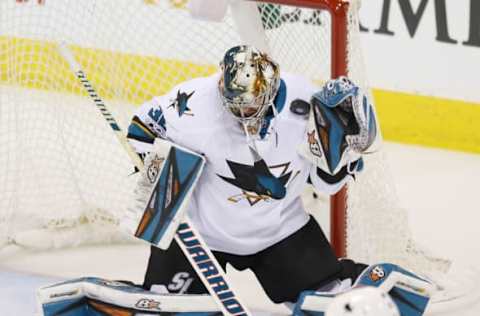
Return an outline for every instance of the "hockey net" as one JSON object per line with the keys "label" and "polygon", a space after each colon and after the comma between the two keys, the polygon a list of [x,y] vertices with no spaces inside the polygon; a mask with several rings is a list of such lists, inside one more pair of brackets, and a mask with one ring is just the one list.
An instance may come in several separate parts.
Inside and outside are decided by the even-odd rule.
{"label": "hockey net", "polygon": [[[128,157],[59,52],[58,45],[65,45],[71,50],[101,97],[105,100],[123,129],[127,127],[132,111],[143,102],[156,95],[162,94],[181,81],[214,73],[222,56],[229,47],[243,43],[250,43],[268,50],[285,71],[303,74],[319,85],[330,77],[346,74],[363,87],[368,89],[359,40],[358,3],[354,1],[317,0],[256,2],[252,1],[232,1],[221,21],[214,21],[216,14],[198,13],[194,19],[186,6],[188,1],[93,0],[33,1],[6,0],[0,3],[0,193],[0,245],[7,246],[12,244],[37,248],[64,247],[87,243],[102,243],[123,240],[116,231],[119,216],[129,203],[134,185],[133,167]],[[447,269],[448,262],[428,255],[412,241],[406,211],[399,207],[392,182],[381,150],[366,157],[366,170],[348,188],[348,193],[333,199],[333,214],[346,216],[331,222],[338,253],[366,263],[384,261],[394,262],[421,272]],[[328,198],[323,197],[308,205],[317,216],[327,218]]]}

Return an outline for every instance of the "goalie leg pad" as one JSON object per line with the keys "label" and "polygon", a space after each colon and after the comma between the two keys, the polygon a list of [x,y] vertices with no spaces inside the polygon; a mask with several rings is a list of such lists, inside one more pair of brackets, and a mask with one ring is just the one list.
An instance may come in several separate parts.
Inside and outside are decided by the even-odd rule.
{"label": "goalie leg pad", "polygon": [[40,309],[44,316],[64,315],[73,316],[96,315],[130,315],[172,313],[207,316],[222,315],[213,299],[208,295],[175,295],[154,293],[126,283],[96,278],[79,278],[39,289],[37,293],[37,299]]}
{"label": "goalie leg pad", "polygon": [[423,315],[428,305],[430,298],[434,291],[434,285],[427,280],[396,265],[387,263],[371,265],[361,274],[354,286],[354,287],[369,286],[377,287],[388,293],[396,304],[402,316],[419,316]]}
{"label": "goalie leg pad", "polygon": [[128,208],[126,215],[121,222],[121,227],[129,233],[162,249],[168,248],[184,215],[192,193],[205,164],[205,158],[193,152],[162,139],[156,138],[153,149],[145,159],[145,167],[141,174],[135,190],[135,197],[134,204]]}
{"label": "goalie leg pad", "polygon": [[[365,287],[377,287],[384,293],[388,294],[398,308],[402,316],[423,316],[429,303],[430,297],[434,290],[434,286],[426,280],[400,267],[393,264],[384,263],[370,266],[363,271],[351,289],[357,289]],[[315,315],[324,316],[334,298],[339,294],[345,293],[345,291],[334,293],[330,292],[306,291],[301,293],[294,310],[293,316]]]}

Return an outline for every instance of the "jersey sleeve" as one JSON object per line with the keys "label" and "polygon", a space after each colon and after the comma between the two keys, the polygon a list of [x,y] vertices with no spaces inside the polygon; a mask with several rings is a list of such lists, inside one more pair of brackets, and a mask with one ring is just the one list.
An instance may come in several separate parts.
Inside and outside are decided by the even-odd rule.
{"label": "jersey sleeve", "polygon": [[309,179],[313,186],[319,191],[332,195],[336,193],[351,179],[355,179],[355,174],[363,169],[363,159],[358,159],[360,160],[355,161],[350,164],[343,167],[334,175],[329,174],[316,166],[312,164],[311,170],[309,175]]}
{"label": "jersey sleeve", "polygon": [[167,126],[165,117],[161,106],[162,102],[165,97],[155,97],[149,101],[145,102],[140,108],[136,110],[129,126],[127,137],[129,141],[138,153],[145,153],[150,151],[154,141],[158,137],[165,139],[168,139],[167,134]]}

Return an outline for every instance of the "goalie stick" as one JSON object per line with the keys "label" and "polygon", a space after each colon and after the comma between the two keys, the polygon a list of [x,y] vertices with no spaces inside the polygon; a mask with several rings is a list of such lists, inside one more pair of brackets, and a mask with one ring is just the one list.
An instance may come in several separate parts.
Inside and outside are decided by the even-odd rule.
{"label": "goalie stick", "polygon": [[[228,284],[226,276],[221,267],[204,241],[191,223],[189,217],[185,214],[182,222],[178,228],[174,238],[209,292],[225,315],[230,315],[243,316],[252,315],[234,292],[232,288]],[[59,43],[58,48],[60,54],[68,63],[72,71],[80,82],[115,134],[116,137],[131,159],[133,164],[141,171],[144,167],[141,159],[128,142],[120,127],[113,116],[88,79],[86,75],[68,47],[66,43]],[[196,259],[202,257],[202,260]],[[202,253],[201,257],[198,253]],[[207,256],[207,260],[203,259]]]}

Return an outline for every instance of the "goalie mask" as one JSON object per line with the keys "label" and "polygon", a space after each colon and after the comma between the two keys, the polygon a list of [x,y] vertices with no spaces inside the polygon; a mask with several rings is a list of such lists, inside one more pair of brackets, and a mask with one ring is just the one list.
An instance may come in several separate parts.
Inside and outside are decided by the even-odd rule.
{"label": "goalie mask", "polygon": [[278,91],[280,82],[279,67],[277,63],[271,60],[269,56],[250,46],[244,45],[233,47],[227,51],[221,64],[222,74],[219,85],[220,94],[224,105],[233,116],[242,123],[247,132],[251,135],[256,135],[260,130],[266,114],[271,105],[273,109],[273,102]]}

